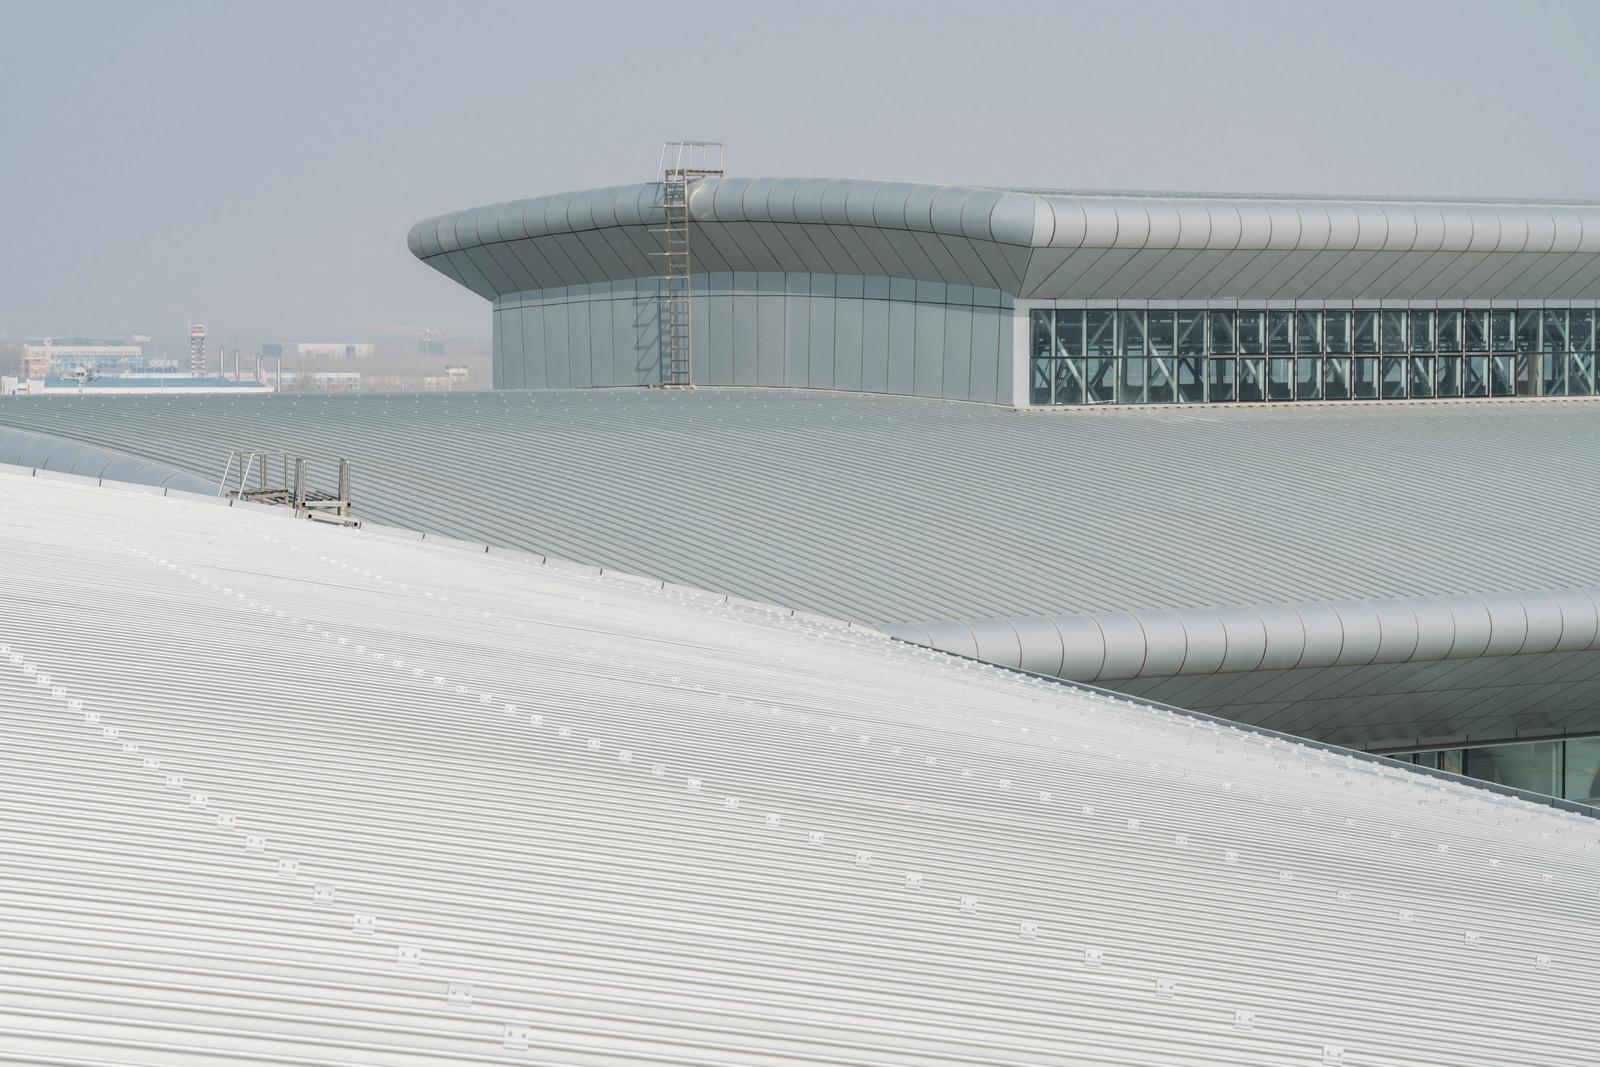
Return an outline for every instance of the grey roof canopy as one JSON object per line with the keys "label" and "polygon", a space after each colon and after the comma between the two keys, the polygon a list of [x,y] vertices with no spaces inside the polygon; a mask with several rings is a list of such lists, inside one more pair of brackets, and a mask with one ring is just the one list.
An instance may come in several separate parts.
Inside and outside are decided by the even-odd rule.
{"label": "grey roof canopy", "polygon": [[[1586,300],[1600,297],[1600,204],[1510,201],[1320,199],[1156,194],[1038,192],[878,181],[781,178],[711,178],[698,183],[691,194],[696,270],[803,272],[895,277],[993,288],[1023,299],[1217,300]],[[658,184],[644,183],[531,198],[440,215],[413,226],[408,244],[416,256],[484,297],[657,275]]]}
{"label": "grey roof canopy", "polygon": [[308,443],[354,459],[357,509],[373,520],[547,553],[873,625],[941,648],[1100,685],[1336,743],[1386,748],[1600,731],[1600,663],[1594,590],[1600,589],[1600,443],[1593,401],[1510,401],[1333,407],[1021,413],[973,405],[803,391],[583,391],[399,396],[231,398],[59,398],[0,402],[0,422],[148,457],[214,480],[236,442],[296,450]]}

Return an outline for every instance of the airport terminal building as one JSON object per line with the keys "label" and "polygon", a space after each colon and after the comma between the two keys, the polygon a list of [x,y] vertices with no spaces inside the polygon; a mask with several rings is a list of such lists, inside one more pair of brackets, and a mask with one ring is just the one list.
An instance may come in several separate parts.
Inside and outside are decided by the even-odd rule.
{"label": "airport terminal building", "polygon": [[[1060,193],[844,180],[709,178],[688,188],[693,384],[852,390],[1017,406],[1185,405],[1594,395],[1596,301],[1600,291],[1600,206],[1591,204]],[[643,183],[475,208],[423,221],[409,235],[413,253],[494,303],[495,385],[506,388],[568,388],[658,384],[663,378],[662,183]]]}

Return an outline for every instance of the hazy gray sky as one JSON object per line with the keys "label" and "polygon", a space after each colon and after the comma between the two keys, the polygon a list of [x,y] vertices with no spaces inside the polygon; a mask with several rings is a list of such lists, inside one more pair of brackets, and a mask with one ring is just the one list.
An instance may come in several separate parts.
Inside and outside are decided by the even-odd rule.
{"label": "hazy gray sky", "polygon": [[651,178],[662,138],[723,139],[733,174],[873,177],[1060,187],[1600,197],[1600,3],[1005,3],[746,3],[224,2],[0,0],[0,316],[12,333],[180,333],[188,316],[205,317],[223,344],[371,336],[368,325],[426,323],[481,337],[490,330],[487,304],[412,260],[403,239],[417,218],[481,203]]}

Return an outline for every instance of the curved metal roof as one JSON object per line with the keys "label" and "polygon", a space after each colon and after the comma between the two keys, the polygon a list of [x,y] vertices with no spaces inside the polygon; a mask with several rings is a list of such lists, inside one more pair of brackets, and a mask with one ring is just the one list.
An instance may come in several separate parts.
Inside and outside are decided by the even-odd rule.
{"label": "curved metal roof", "polygon": [[231,448],[317,449],[354,458],[357,509],[373,520],[549,554],[873,625],[955,652],[1142,693],[1345,744],[1455,743],[1596,730],[1600,666],[1587,591],[1600,587],[1600,446],[1594,401],[1493,401],[1218,409],[1020,413],[976,405],[807,392],[704,390],[667,394],[633,390],[338,397],[57,399],[0,403],[0,422],[152,458],[215,481]]}
{"label": "curved metal roof", "polygon": [[[708,271],[787,271],[899,277],[993,288],[1028,299],[1275,300],[1304,301],[1533,299],[1592,300],[1600,297],[1600,204],[1513,201],[1381,200],[1040,192],[880,181],[779,178],[709,178],[696,183],[691,194],[696,269]],[[658,184],[647,183],[551,195],[455,212],[418,222],[407,237],[413,254],[486,298],[529,290],[620,281],[657,275]]]}
{"label": "curved metal roof", "polygon": [[0,887],[0,1048],[28,1062],[317,1064],[542,1062],[745,1067],[754,1061],[854,1066],[1201,1063],[1576,1064],[1593,1051],[1592,996],[1600,971],[1596,821],[1470,786],[968,663],[864,633],[518,560],[278,518],[272,512],[35,479],[0,476],[0,556],[13,563],[0,596],[0,834],[7,865]]}

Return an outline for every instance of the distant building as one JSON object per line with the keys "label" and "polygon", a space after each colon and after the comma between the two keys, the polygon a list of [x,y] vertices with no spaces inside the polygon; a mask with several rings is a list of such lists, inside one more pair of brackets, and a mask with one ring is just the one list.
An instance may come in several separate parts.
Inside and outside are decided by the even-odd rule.
{"label": "distant building", "polygon": [[276,342],[263,345],[263,355],[270,358],[310,358],[330,360],[365,359],[374,355],[374,345],[369,343],[335,342]]}
{"label": "distant building", "polygon": [[0,395],[92,395],[265,394],[273,391],[271,385],[251,379],[237,381],[219,377],[200,377],[178,374],[136,374],[94,377],[85,374],[74,377],[46,377],[34,379],[5,377],[0,378]]}
{"label": "distant building", "polygon": [[179,369],[175,360],[148,357],[138,339],[132,340],[74,337],[44,337],[29,339],[23,350],[22,378],[37,379],[53,376],[73,377],[82,372],[95,376],[175,372]]}
{"label": "distant building", "polygon": [[207,334],[205,323],[195,323],[190,326],[189,335],[190,339],[190,355],[189,366],[190,374],[197,378],[203,378],[207,373],[206,338]]}
{"label": "distant building", "polygon": [[339,371],[335,372],[295,372],[285,371],[278,375],[278,386],[284,391],[311,392],[359,392],[362,384],[362,376],[360,372]]}

